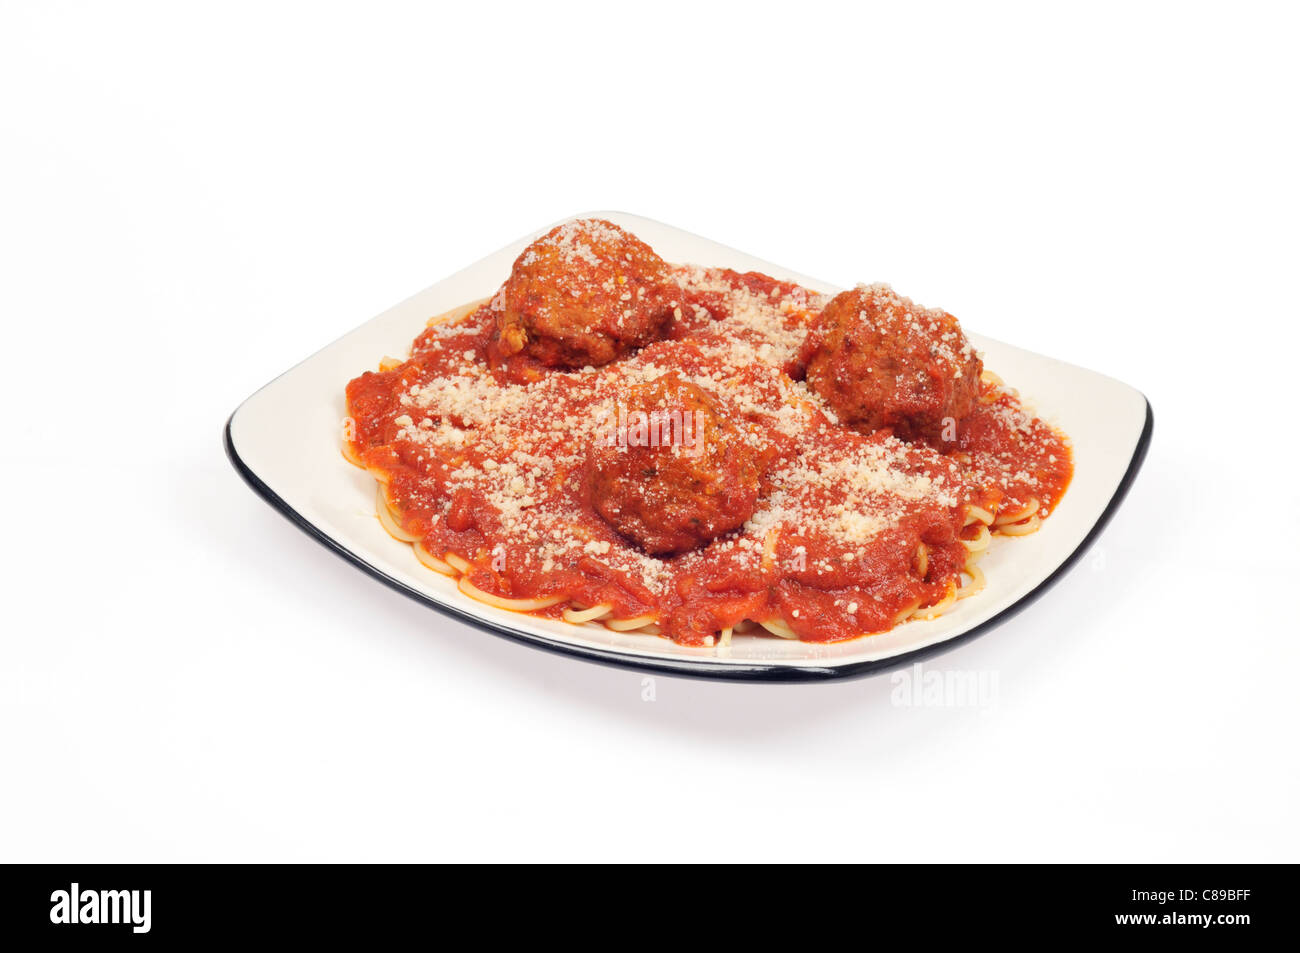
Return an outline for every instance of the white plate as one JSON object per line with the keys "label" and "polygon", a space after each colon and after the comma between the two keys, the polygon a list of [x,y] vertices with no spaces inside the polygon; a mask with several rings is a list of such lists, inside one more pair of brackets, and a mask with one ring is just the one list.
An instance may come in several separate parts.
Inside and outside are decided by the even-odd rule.
{"label": "white plate", "polygon": [[[968,336],[985,354],[985,363],[1019,391],[1039,413],[1073,438],[1075,475],[1062,503],[1036,534],[1016,539],[997,539],[981,563],[988,585],[977,597],[961,601],[937,620],[906,623],[887,634],[834,644],[811,644],[770,637],[735,636],[729,648],[687,648],[655,636],[615,633],[597,625],[577,626],[496,609],[462,596],[452,581],[419,565],[409,545],[390,538],[375,518],[373,477],[345,461],[340,452],[345,384],[386,355],[404,356],[429,317],[496,292],[522,248],[554,226],[548,225],[383,313],[284,373],[245,401],[229,418],[225,444],[232,463],[253,489],[304,530],[365,571],[407,595],[472,624],[528,644],[592,660],[681,675],[779,680],[854,676],[911,662],[960,643],[1010,616],[1042,592],[1068,568],[1113,514],[1140,466],[1152,433],[1152,411],[1142,393],[1114,379],[973,334]],[[658,222],[623,213],[596,212],[636,234],[667,260],[759,271],[829,293],[841,290]]]}

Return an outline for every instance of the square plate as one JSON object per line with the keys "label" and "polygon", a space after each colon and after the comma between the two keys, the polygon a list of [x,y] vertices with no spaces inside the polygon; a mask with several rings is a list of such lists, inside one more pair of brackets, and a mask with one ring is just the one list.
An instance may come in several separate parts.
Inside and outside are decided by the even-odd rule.
{"label": "square plate", "polygon": [[[1143,394],[1114,379],[970,333],[988,365],[1013,386],[1036,412],[1071,436],[1076,472],[1064,499],[1037,533],[1016,539],[996,539],[981,563],[988,584],[976,597],[961,601],[936,620],[907,622],[888,633],[834,644],[812,644],[764,636],[734,636],[730,648],[689,648],[652,635],[613,632],[595,624],[580,626],[496,609],[462,595],[453,581],[419,564],[410,546],[389,536],[375,517],[373,477],[344,460],[340,450],[345,384],[387,355],[403,356],[429,317],[495,293],[523,247],[554,226],[550,224],[383,313],[281,375],[245,401],[230,418],[224,435],[227,453],[238,472],[259,495],[306,532],[360,568],[399,591],[460,620],[526,644],[590,660],[673,675],[787,681],[856,676],[908,664],[968,640],[1011,616],[1047,589],[1078,558],[1114,513],[1139,469],[1150,440],[1153,419]],[[668,261],[758,271],[833,295],[839,289],[653,220],[618,212],[596,212],[578,216],[607,218],[637,235]]]}

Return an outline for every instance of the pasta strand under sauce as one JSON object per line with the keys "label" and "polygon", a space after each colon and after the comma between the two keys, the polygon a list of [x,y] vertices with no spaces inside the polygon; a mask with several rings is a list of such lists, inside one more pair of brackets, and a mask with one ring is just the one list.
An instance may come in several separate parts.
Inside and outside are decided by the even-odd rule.
{"label": "pasta strand under sauce", "polygon": [[[1015,393],[989,374],[979,383],[976,407],[942,439],[900,438],[890,429],[862,433],[841,425],[833,409],[800,378],[800,350],[826,299],[815,292],[761,274],[672,265],[668,274],[681,293],[663,337],[599,367],[561,368],[532,363],[521,356],[502,363],[492,353],[502,296],[428,327],[415,340],[408,360],[350,381],[346,395],[353,428],[344,452],[382,483],[381,503],[401,537],[417,540],[424,564],[461,573],[461,590],[495,604],[622,630],[641,628],[693,646],[755,630],[826,643],[884,631],[909,618],[929,616],[971,593],[983,578],[974,562],[988,547],[988,536],[1030,531],[1057,506],[1073,473],[1068,439],[1026,410]],[[752,515],[738,528],[676,555],[653,556],[611,527],[594,509],[585,467],[593,449],[627,438],[631,426],[618,412],[628,391],[672,373],[706,393],[763,467]]]}

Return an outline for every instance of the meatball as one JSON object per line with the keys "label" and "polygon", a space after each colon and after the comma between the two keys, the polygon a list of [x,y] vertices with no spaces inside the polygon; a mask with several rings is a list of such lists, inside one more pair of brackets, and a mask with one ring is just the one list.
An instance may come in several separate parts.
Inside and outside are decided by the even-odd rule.
{"label": "meatball", "polygon": [[491,305],[496,314],[495,354],[501,359],[524,352],[545,366],[570,368],[603,365],[662,336],[679,305],[680,289],[670,277],[668,266],[648,245],[612,223],[591,218],[565,223],[529,245],[514,263],[512,273]]}
{"label": "meatball", "polygon": [[814,325],[800,356],[809,386],[830,404],[842,424],[863,432],[890,427],[900,436],[944,441],[955,439],[955,425],[971,413],[978,399],[982,362],[962,331],[955,317],[941,310],[922,308],[881,283],[844,292],[829,301]]}
{"label": "meatball", "polygon": [[640,545],[648,554],[665,555],[686,551],[743,525],[753,512],[759,496],[759,480],[767,458],[747,424],[726,420],[712,394],[672,372],[648,383],[631,387],[618,409],[617,427],[606,431],[610,438],[595,448],[588,462],[588,485],[593,508],[611,526]]}

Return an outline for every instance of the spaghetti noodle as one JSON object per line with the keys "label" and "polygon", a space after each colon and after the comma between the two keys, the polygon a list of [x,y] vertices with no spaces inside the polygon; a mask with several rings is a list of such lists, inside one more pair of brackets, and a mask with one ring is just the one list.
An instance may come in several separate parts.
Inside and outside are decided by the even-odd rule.
{"label": "spaghetti noodle", "polygon": [[[1067,439],[1026,410],[1018,395],[989,371],[980,376],[972,409],[948,443],[849,428],[800,376],[799,352],[826,300],[812,291],[762,275],[690,266],[671,266],[673,320],[659,339],[598,367],[500,366],[491,357],[503,296],[464,306],[430,321],[403,362],[388,360],[347,385],[349,421],[343,456],[375,476],[379,523],[427,568],[454,578],[461,593],[489,606],[623,632],[658,634],[688,645],[729,646],[734,635],[758,633],[808,641],[836,641],[885,631],[909,620],[932,620],[985,587],[979,561],[997,537],[1035,533],[1063,496],[1073,468]],[[742,522],[684,551],[653,556],[593,508],[587,470],[594,447],[605,446],[627,393],[671,374],[709,396],[710,406],[762,464],[754,506]]]}

